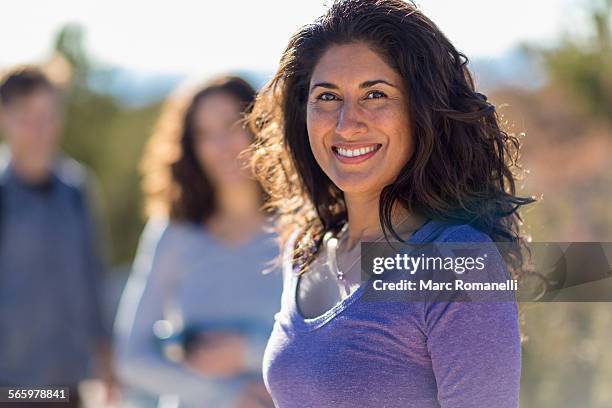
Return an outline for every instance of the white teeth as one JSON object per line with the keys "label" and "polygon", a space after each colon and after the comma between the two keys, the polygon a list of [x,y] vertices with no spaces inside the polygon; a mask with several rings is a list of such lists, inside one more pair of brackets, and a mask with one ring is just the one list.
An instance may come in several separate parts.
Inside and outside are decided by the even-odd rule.
{"label": "white teeth", "polygon": [[347,149],[338,147],[336,149],[339,155],[347,157],[353,157],[363,155],[371,152],[375,150],[376,150],[376,146],[372,144],[372,146],[357,148],[359,149]]}

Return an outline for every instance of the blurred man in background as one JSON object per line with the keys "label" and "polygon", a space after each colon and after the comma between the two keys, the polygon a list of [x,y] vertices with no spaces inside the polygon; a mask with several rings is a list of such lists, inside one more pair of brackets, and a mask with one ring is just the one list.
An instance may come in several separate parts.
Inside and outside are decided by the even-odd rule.
{"label": "blurred man in background", "polygon": [[109,385],[112,378],[110,366],[110,330],[101,313],[100,284],[105,262],[99,232],[91,206],[86,170],[73,160],[59,154],[60,135],[62,131],[61,105],[58,91],[42,72],[33,68],[22,68],[9,73],[0,84],[0,129],[7,144],[0,149],[0,386],[70,386],[70,404],[60,403],[62,407],[80,406],[77,388],[79,382],[89,376],[92,367],[97,366]]}

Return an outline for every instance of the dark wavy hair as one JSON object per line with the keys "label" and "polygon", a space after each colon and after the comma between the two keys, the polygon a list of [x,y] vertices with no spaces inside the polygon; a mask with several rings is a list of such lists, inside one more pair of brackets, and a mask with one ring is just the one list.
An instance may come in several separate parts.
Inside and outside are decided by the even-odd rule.
{"label": "dark wavy hair", "polygon": [[229,95],[238,101],[244,116],[249,112],[255,99],[256,92],[244,79],[233,76],[222,76],[208,82],[194,94],[187,97],[183,95],[168,99],[152,136],[147,144],[141,166],[143,177],[143,189],[146,196],[145,211],[148,216],[165,215],[175,220],[188,221],[199,223],[205,222],[216,212],[215,188],[197,159],[194,146],[194,116],[201,102],[208,96],[221,93]]}
{"label": "dark wavy hair", "polygon": [[494,242],[521,242],[519,208],[535,199],[516,196],[514,167],[518,168],[519,138],[501,129],[495,108],[482,93],[476,92],[466,56],[456,50],[440,29],[413,4],[398,0],[340,0],[334,2],[324,16],[298,30],[291,38],[276,73],[260,94],[250,116],[250,124],[257,135],[252,150],[252,169],[269,195],[268,206],[277,212],[279,229],[285,238],[293,225],[300,228],[293,258],[304,270],[318,252],[325,232],[339,230],[348,219],[343,194],[319,167],[310,148],[306,124],[306,104],[311,75],[322,54],[333,45],[362,42],[380,55],[403,79],[409,105],[415,151],[392,184],[385,187],[380,196],[380,221],[385,235],[401,240],[391,223],[391,210],[397,204],[423,216],[456,224],[469,224],[489,235]]}

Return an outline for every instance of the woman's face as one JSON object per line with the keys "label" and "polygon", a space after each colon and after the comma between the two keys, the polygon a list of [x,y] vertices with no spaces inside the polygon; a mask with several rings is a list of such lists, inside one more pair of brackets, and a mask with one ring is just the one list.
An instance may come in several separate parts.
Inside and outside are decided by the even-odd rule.
{"label": "woman's face", "polygon": [[307,110],[307,127],[311,149],[317,162],[330,179],[345,193],[378,192],[393,182],[414,151],[408,111],[408,100],[402,79],[380,56],[363,43],[331,46],[323,55],[314,69],[309,87]]}
{"label": "woman's face", "polygon": [[237,99],[230,95],[222,92],[207,95],[199,102],[194,115],[194,143],[196,155],[201,166],[214,185],[222,185],[245,181],[248,174],[244,167],[244,162],[238,159],[238,154],[248,147],[251,140],[249,132],[242,127],[240,105]]}

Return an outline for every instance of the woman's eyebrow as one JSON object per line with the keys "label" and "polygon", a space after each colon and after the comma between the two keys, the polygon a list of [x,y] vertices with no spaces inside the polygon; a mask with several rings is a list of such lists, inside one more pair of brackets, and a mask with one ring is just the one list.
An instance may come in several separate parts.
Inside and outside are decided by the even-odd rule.
{"label": "woman's eyebrow", "polygon": [[374,86],[378,84],[384,84],[395,88],[399,88],[397,86],[389,82],[382,79],[375,79],[377,80],[366,81],[360,84],[359,88],[368,88]]}
{"label": "woman's eyebrow", "polygon": [[340,88],[336,85],[332,83],[326,82],[318,82],[320,83],[316,83],[311,86],[310,91],[311,92],[317,87],[321,87],[329,89],[338,89]]}
{"label": "woman's eyebrow", "polygon": [[[381,79],[372,80],[363,82],[358,86],[362,89],[367,88],[374,86],[378,84],[384,84],[395,88],[399,88],[397,86],[385,80]],[[311,92],[317,87],[321,87],[329,89],[334,89],[336,90],[340,88],[333,83],[327,82],[320,82],[312,85],[309,92]]]}

